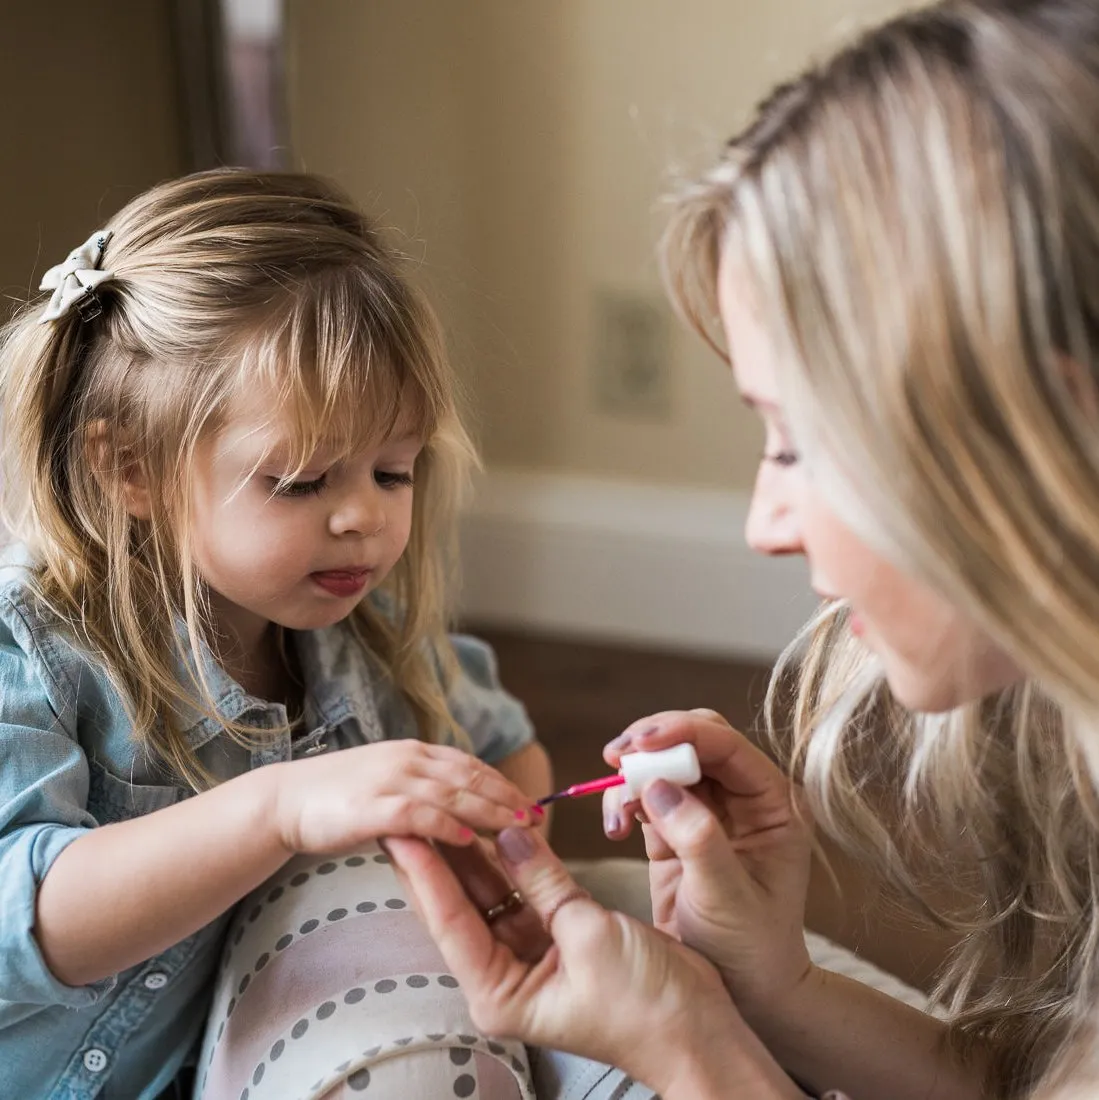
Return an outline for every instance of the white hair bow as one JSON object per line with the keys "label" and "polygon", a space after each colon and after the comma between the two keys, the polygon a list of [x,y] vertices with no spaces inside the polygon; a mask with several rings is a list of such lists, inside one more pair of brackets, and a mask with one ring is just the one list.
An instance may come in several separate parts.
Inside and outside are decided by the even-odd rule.
{"label": "white hair bow", "polygon": [[103,310],[95,290],[99,285],[113,276],[113,272],[99,269],[103,252],[112,235],[110,231],[99,230],[79,248],[70,253],[65,262],[50,268],[44,275],[39,289],[53,291],[49,304],[39,319],[41,324],[64,317],[74,307],[78,309],[83,320],[90,320]]}

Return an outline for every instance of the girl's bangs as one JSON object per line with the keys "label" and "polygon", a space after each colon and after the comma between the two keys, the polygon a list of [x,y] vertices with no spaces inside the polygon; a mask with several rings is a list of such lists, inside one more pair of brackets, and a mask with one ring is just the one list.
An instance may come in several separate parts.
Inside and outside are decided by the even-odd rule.
{"label": "girl's bangs", "polygon": [[258,386],[273,394],[279,419],[300,470],[318,450],[344,457],[394,436],[411,436],[427,441],[434,436],[450,405],[446,367],[441,347],[429,338],[419,318],[407,316],[407,303],[386,298],[356,270],[340,270],[307,285],[280,301],[256,328],[253,339],[237,352],[239,393]]}

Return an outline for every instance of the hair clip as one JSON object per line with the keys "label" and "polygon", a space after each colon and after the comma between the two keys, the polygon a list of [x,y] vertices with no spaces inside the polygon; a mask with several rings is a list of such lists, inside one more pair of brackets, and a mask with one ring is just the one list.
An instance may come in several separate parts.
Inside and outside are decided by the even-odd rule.
{"label": "hair clip", "polygon": [[113,272],[99,269],[105,247],[113,234],[109,231],[101,230],[91,236],[82,246],[70,253],[65,262],[49,269],[44,275],[39,289],[53,291],[49,304],[39,319],[41,324],[62,318],[75,308],[83,321],[91,320],[100,315],[103,309],[97,290],[100,285],[113,277]]}

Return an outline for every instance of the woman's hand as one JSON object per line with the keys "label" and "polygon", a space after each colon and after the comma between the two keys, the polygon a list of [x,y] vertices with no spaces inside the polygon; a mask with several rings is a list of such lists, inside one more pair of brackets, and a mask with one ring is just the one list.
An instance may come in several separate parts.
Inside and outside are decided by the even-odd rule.
{"label": "woman's hand", "polygon": [[472,843],[476,830],[497,832],[510,825],[531,823],[531,798],[493,768],[462,750],[405,739],[375,743],[311,758],[272,766],[274,820],[281,841],[288,852],[335,853],[360,847],[364,842],[390,834],[413,835],[462,846]]}
{"label": "woman's hand", "polygon": [[640,803],[622,803],[622,788],[611,789],[605,797],[605,819],[622,823],[608,835],[624,836],[636,812],[643,810],[655,926],[701,952],[716,965],[742,1013],[752,1023],[774,1015],[812,969],[802,932],[811,856],[811,831],[793,810],[798,791],[765,755],[714,711],[664,712],[633,724],[604,750],[605,761],[617,768],[624,752],[660,750],[685,742],[696,746],[704,779],[688,792],[664,782],[650,784]]}
{"label": "woman's hand", "polygon": [[[498,839],[503,865],[526,901],[522,907],[506,911],[489,925],[441,855],[422,841],[390,837],[385,844],[450,968],[461,982],[475,1025],[485,1032],[570,1051],[617,1066],[659,1091],[665,1100],[749,1097],[765,1099],[800,1096],[738,1015],[716,972],[703,958],[662,933],[597,905],[580,889],[535,830],[508,829]],[[538,962],[522,961],[504,941],[512,938],[508,924],[525,919],[532,909],[552,935],[552,944]]]}

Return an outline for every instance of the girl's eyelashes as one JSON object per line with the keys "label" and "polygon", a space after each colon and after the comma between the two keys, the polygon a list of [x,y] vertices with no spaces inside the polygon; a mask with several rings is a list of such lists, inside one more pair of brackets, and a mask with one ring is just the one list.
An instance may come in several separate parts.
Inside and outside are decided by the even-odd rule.
{"label": "girl's eyelashes", "polygon": [[411,472],[404,472],[380,470],[376,470],[374,475],[376,483],[383,489],[394,489],[404,487],[411,487],[413,483],[413,476]]}
{"label": "girl's eyelashes", "polygon": [[761,456],[761,460],[782,467],[791,467],[797,464],[799,460],[799,456],[796,452],[789,450],[781,450],[773,453],[765,453]]}
{"label": "girl's eyelashes", "polygon": [[[328,474],[325,473],[314,479],[289,481],[274,477],[266,477],[273,496],[287,498],[319,495],[328,485]],[[383,470],[377,469],[373,475],[375,483],[383,490],[393,490],[414,485],[412,472]]]}
{"label": "girl's eyelashes", "polygon": [[319,478],[308,480],[285,482],[277,478],[268,478],[272,486],[272,495],[283,497],[300,497],[321,494],[327,483],[327,474],[322,474]]}

